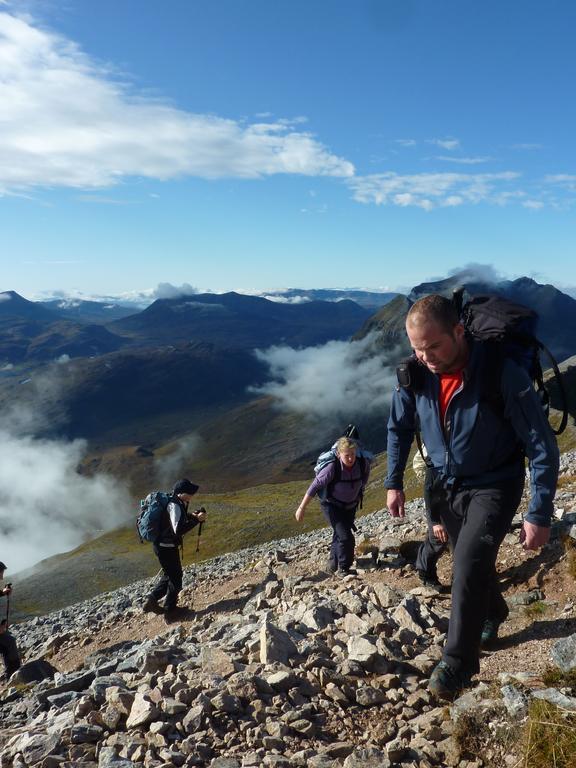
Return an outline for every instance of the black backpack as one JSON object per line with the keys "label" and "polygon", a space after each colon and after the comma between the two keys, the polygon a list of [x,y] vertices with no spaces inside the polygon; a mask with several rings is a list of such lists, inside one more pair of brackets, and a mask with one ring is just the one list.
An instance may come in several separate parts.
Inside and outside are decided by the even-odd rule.
{"label": "black backpack", "polygon": [[[485,345],[489,362],[486,366],[483,398],[503,417],[504,404],[500,386],[502,367],[506,358],[511,358],[527,371],[539,396],[545,412],[549,413],[550,397],[544,381],[540,355],[544,353],[551,364],[562,403],[562,416],[560,426],[552,431],[557,435],[564,431],[568,418],[567,399],[561,372],[553,355],[535,335],[538,314],[532,310],[498,295],[483,295],[473,296],[464,304],[463,299],[464,288],[458,288],[453,295],[454,305],[469,336]],[[423,385],[425,368],[413,355],[397,366],[398,385],[418,391]]]}

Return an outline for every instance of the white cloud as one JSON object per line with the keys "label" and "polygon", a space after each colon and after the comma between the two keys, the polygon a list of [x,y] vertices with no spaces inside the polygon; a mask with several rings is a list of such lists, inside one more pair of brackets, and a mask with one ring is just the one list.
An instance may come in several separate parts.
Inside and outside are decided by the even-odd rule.
{"label": "white cloud", "polygon": [[370,336],[358,342],[330,341],[326,345],[297,350],[289,347],[274,347],[256,352],[257,357],[269,366],[271,375],[274,380],[252,391],[274,397],[282,409],[323,418],[340,416],[346,419],[371,413],[383,413],[389,404],[395,376],[380,355],[369,354],[374,337]]}
{"label": "white cloud", "polygon": [[461,142],[457,139],[430,139],[426,142],[440,147],[446,150],[453,150],[459,148]]}
{"label": "white cloud", "polygon": [[441,161],[448,162],[465,165],[474,165],[481,164],[491,161],[489,160],[493,159],[487,156],[477,157],[469,157],[447,156],[437,156],[436,159]]}
{"label": "white cloud", "polygon": [[90,189],[110,186],[127,177],[145,177],[163,180],[186,176],[214,179],[224,177],[256,178],[274,174],[345,177],[354,174],[352,163],[333,154],[310,133],[295,129],[304,119],[249,124],[212,115],[190,113],[137,92],[108,68],[91,60],[74,42],[34,24],[30,18],[0,11],[0,192],[15,194],[36,187],[66,187]]}
{"label": "white cloud", "polygon": [[501,188],[519,177],[519,173],[511,172],[476,174],[448,173],[429,173],[402,175],[392,172],[352,178],[349,182],[355,200],[362,203],[379,205],[414,206],[427,210],[440,207],[451,207],[466,204],[475,204],[483,202],[501,203],[503,190]]}
{"label": "white cloud", "polygon": [[538,210],[543,208],[545,204],[541,201],[533,200],[526,200],[522,202],[523,207],[527,208],[528,209]]}
{"label": "white cloud", "polygon": [[522,151],[527,150],[538,150],[543,148],[543,145],[538,143],[519,143],[512,145],[513,149]]}
{"label": "white cloud", "polygon": [[[176,442],[169,453],[155,457],[154,464],[155,475],[160,485],[166,487],[172,487],[181,475],[189,476],[190,472],[190,463],[197,455],[202,445],[202,441],[199,435],[193,434],[185,437]],[[196,478],[192,477],[189,479],[193,480]]]}
{"label": "white cloud", "polygon": [[2,559],[9,561],[11,571],[22,570],[53,554],[69,550],[81,544],[86,538],[116,526],[129,517],[130,501],[127,492],[109,476],[88,477],[78,474],[76,469],[85,451],[85,445],[81,440],[70,443],[35,439],[31,436],[15,434],[0,427],[0,530],[2,534]]}
{"label": "white cloud", "polygon": [[401,146],[406,147],[413,147],[417,145],[417,144],[416,140],[412,139],[396,139],[395,142]]}
{"label": "white cloud", "polygon": [[159,283],[156,289],[152,291],[151,296],[153,300],[158,299],[169,299],[198,294],[198,289],[188,283],[184,283],[180,286],[176,286],[169,283]]}
{"label": "white cloud", "polygon": [[60,401],[62,379],[68,375],[61,363],[66,362],[63,357],[55,363],[41,376],[35,376],[26,383],[28,403],[14,403],[0,413],[0,535],[3,560],[9,560],[11,571],[20,571],[51,555],[74,548],[87,539],[119,525],[130,517],[131,503],[127,489],[108,475],[89,476],[78,473],[78,467],[86,451],[86,443],[80,439],[72,442],[35,437],[52,422],[52,407]]}
{"label": "white cloud", "polygon": [[137,308],[145,308],[157,299],[178,298],[184,296],[194,295],[200,293],[197,288],[188,283],[183,283],[178,286],[167,282],[158,284],[156,288],[137,290],[116,294],[89,294],[83,291],[75,290],[55,290],[38,292],[31,298],[36,301],[61,300],[66,306],[73,306],[81,301],[92,301],[111,304],[133,305]]}
{"label": "white cloud", "polygon": [[[504,274],[497,270],[495,266],[491,264],[484,264],[476,262],[471,262],[448,271],[448,276],[461,275],[463,280],[483,282],[486,283],[497,283],[507,279]],[[442,277],[430,279],[444,279]]]}
{"label": "white cloud", "polygon": [[576,191],[576,175],[572,174],[553,174],[551,175],[547,175],[544,180],[546,184],[559,187],[571,191]]}
{"label": "white cloud", "polygon": [[260,293],[256,295],[258,295],[262,298],[278,303],[289,304],[299,304],[308,303],[312,300],[306,296],[288,296],[277,294]]}

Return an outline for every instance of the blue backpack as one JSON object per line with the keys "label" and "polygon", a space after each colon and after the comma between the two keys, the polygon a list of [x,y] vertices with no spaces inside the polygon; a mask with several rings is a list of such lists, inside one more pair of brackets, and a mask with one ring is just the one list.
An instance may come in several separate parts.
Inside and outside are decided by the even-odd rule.
{"label": "blue backpack", "polygon": [[171,494],[160,491],[153,491],[146,496],[146,498],[140,501],[140,511],[136,523],[138,534],[142,543],[145,541],[155,543],[159,540],[162,530],[166,512],[169,503],[172,498]]}

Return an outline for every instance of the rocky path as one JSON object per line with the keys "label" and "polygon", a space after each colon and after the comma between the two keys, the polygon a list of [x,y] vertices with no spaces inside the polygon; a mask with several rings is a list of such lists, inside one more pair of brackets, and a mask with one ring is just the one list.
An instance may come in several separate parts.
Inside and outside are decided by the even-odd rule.
{"label": "rocky path", "polygon": [[[383,512],[362,518],[360,540],[378,548],[377,563],[371,554],[359,559],[359,576],[342,578],[323,570],[329,538],[326,530],[220,557],[187,572],[182,602],[192,609],[176,624],[166,624],[163,617],[140,612],[150,582],[141,582],[14,627],[28,664],[0,692],[0,768],[95,766],[106,768],[205,766],[232,768],[256,766],[364,767],[507,766],[522,765],[522,734],[529,702],[535,697],[556,701],[567,711],[576,711],[576,689],[546,687],[541,676],[553,664],[576,669],[576,580],[570,570],[571,536],[576,537],[576,455],[565,455],[553,542],[540,554],[525,554],[518,542],[518,530],[511,531],[502,548],[499,565],[511,611],[499,649],[483,655],[476,685],[450,708],[433,700],[426,688],[428,674],[440,656],[449,614],[449,596],[420,586],[412,567],[400,554],[406,542],[420,539],[424,531],[421,499],[411,503],[405,521],[393,521]],[[481,748],[471,753],[460,734],[463,716],[483,718],[488,711],[491,725],[480,738]],[[440,579],[449,584],[451,563],[448,554],[440,562]],[[497,729],[508,734],[506,739],[493,738]]]}

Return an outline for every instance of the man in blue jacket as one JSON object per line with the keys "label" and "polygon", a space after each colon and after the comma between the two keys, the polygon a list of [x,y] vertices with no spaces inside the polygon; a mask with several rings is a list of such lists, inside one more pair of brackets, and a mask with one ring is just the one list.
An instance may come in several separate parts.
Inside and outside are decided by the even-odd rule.
{"label": "man in blue jacket", "polygon": [[393,517],[404,517],[403,474],[418,423],[428,452],[433,479],[430,495],[432,513],[440,519],[449,536],[453,552],[452,606],[447,638],[442,658],[430,677],[429,690],[441,698],[453,699],[479,670],[479,650],[496,640],[499,626],[509,613],[498,583],[496,564],[497,553],[521,500],[525,476],[524,457],[529,458],[531,497],[520,538],[526,550],[537,550],[548,542],[559,463],[557,444],[538,397],[525,370],[507,357],[501,362],[500,406],[486,397],[487,368],[494,364],[487,345],[468,337],[451,300],[434,294],[418,301],[411,307],[406,320],[406,330],[417,361],[418,385],[398,388],[394,392],[388,426],[387,508]]}

